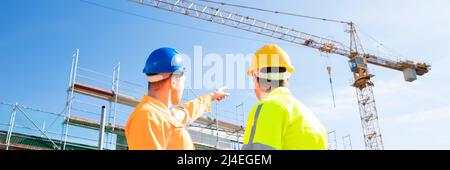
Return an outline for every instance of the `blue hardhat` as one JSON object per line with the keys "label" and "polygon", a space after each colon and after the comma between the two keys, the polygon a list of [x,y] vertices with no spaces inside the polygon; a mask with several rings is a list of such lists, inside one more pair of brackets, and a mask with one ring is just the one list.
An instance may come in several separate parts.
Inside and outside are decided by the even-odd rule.
{"label": "blue hardhat", "polygon": [[184,72],[185,67],[184,69],[182,62],[182,58],[177,50],[176,50],[172,48],[167,48],[163,47],[165,48],[160,48],[153,51],[149,56],[146,62],[145,67],[142,73],[149,74],[169,73],[178,72]]}

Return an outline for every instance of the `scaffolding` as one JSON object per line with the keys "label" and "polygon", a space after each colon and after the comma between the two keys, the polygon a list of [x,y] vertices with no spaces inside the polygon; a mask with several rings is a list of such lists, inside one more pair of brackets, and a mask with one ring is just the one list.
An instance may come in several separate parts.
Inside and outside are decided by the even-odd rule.
{"label": "scaffolding", "polygon": [[[55,123],[64,120],[64,110],[59,113],[50,112],[39,109],[24,106],[18,103],[13,104],[0,102],[0,150],[61,150],[64,142],[60,139],[64,137],[63,132],[63,123]],[[78,143],[70,142],[66,142],[66,150],[78,150],[95,149],[92,146],[94,139],[83,137],[83,134],[78,134],[74,136],[70,135],[68,137],[73,139],[77,139]],[[47,120],[52,120],[51,123],[47,124]]]}
{"label": "scaffolding", "polygon": [[352,150],[352,146],[350,134],[343,136],[342,137],[342,145],[340,146],[337,140],[336,130],[332,130],[327,133],[328,135],[328,150],[337,150],[341,149],[346,150]]}
{"label": "scaffolding", "polygon": [[342,138],[343,146],[344,150],[352,150],[352,148],[351,137],[349,133],[348,135],[344,136],[342,136]]}
{"label": "scaffolding", "polygon": [[[83,67],[78,64],[79,56],[79,50],[77,49],[72,56],[72,62],[69,83],[69,87],[67,91],[66,111],[65,113],[63,143],[62,149],[64,150],[70,133],[70,126],[99,130],[100,124],[99,120],[100,116],[99,110],[105,101],[109,105],[107,115],[105,134],[107,135],[105,149],[127,149],[126,142],[124,135],[124,125],[129,114],[135,106],[139,103],[140,99],[146,91],[145,86],[120,79],[120,63],[113,68],[112,76]],[[242,145],[242,138],[244,130],[244,114],[243,103],[236,105],[235,111],[226,110],[221,108],[219,103],[215,103],[212,108],[213,112],[205,114],[190,125],[188,129],[196,146],[202,145],[218,149],[239,149]],[[199,96],[191,89],[186,89],[188,98],[190,95],[192,99]],[[185,98],[183,101],[190,100]],[[236,116],[228,116],[234,114]]]}
{"label": "scaffolding", "polygon": [[[51,112],[24,106],[18,103],[12,104],[0,102],[0,149],[63,150],[93,150],[97,149],[118,150],[126,150],[127,146],[124,134],[124,128],[128,115],[139,102],[139,98],[145,93],[146,87],[140,84],[120,79],[120,63],[113,68],[112,76],[79,66],[78,62],[79,56],[79,49],[72,56],[72,62],[66,103],[64,109],[59,113]],[[193,140],[196,149],[240,149],[242,145],[245,119],[244,114],[244,103],[234,104],[234,110],[220,107],[219,102],[213,105],[212,112],[204,114],[189,126],[188,130]],[[328,144],[329,150],[339,150],[336,136],[336,130],[331,130],[328,134]],[[343,150],[352,150],[350,134],[342,137]],[[187,101],[198,96],[193,89],[188,89],[183,101]],[[106,136],[103,141],[102,129]],[[101,120],[104,115],[104,121]]]}
{"label": "scaffolding", "polygon": [[[51,112],[24,106],[18,103],[14,104],[0,102],[0,149],[59,150],[94,150],[98,149],[115,150],[127,150],[127,146],[124,131],[124,126],[129,115],[146,91],[146,87],[140,84],[124,80],[120,77],[121,63],[113,67],[111,76],[79,65],[79,50],[77,49],[73,54],[66,100],[64,109],[59,113]],[[204,114],[189,126],[188,130],[193,140],[196,149],[202,150],[221,149],[225,150],[241,148],[244,129],[244,112],[243,103],[236,105],[234,111],[220,107],[220,103],[215,103],[212,108],[213,112]],[[181,100],[186,101],[199,97],[194,90],[188,88],[185,97]]]}
{"label": "scaffolding", "polygon": [[336,135],[336,131],[334,130],[332,130],[328,132],[328,150],[338,150],[338,145]]}

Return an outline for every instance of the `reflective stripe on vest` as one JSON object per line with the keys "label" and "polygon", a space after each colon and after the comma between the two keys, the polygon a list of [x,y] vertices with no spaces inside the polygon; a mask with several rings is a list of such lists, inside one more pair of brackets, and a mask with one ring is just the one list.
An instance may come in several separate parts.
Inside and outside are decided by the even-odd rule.
{"label": "reflective stripe on vest", "polygon": [[274,150],[276,149],[272,147],[264,144],[258,143],[253,143],[253,141],[256,129],[257,123],[258,118],[263,104],[259,104],[257,108],[255,113],[253,127],[252,125],[252,130],[250,136],[249,141],[247,144],[243,145],[242,150]]}

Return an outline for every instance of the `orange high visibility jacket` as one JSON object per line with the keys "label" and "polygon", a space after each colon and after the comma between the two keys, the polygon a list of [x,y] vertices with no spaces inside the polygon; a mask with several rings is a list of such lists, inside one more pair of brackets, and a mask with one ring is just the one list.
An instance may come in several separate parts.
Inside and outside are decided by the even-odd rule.
{"label": "orange high visibility jacket", "polygon": [[156,99],[149,96],[145,95],[141,101],[129,117],[125,129],[125,133],[129,150],[194,150],[194,145],[186,127],[192,122],[196,120],[202,114],[210,111],[211,103],[211,98],[209,94],[198,98],[174,108],[170,109],[166,107],[163,103]]}

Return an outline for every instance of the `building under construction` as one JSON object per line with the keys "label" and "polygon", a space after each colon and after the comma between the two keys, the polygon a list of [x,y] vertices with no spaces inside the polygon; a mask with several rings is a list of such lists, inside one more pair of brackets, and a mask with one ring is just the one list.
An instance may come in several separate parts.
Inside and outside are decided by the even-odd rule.
{"label": "building under construction", "polygon": [[[67,99],[64,109],[59,113],[50,112],[34,108],[23,106],[18,103],[13,104],[0,102],[0,150],[120,150],[127,150],[127,145],[124,133],[124,126],[128,116],[139,101],[139,97],[145,93],[145,86],[119,79],[120,73],[120,64],[114,67],[111,75],[104,74],[78,65],[79,53],[78,50],[73,54],[69,85],[67,89]],[[244,102],[234,106],[234,111],[223,109],[217,103],[213,105],[212,112],[205,114],[188,127],[192,139],[197,150],[236,150],[241,148],[243,139],[244,125]],[[328,132],[328,143],[330,151],[340,149],[351,150],[351,143],[349,135],[343,137],[342,148],[339,148],[335,130]],[[194,90],[188,88],[183,100],[186,101],[198,97]]]}
{"label": "building under construction", "polygon": [[[120,79],[120,63],[112,69],[112,75],[101,73],[78,65],[79,55],[79,49],[73,54],[69,85],[67,89],[67,99],[65,107],[60,113],[53,113],[16,104],[1,103],[0,107],[2,115],[0,133],[1,149],[29,149],[46,150],[50,149],[65,150],[105,149],[112,150],[127,150],[127,145],[124,133],[124,127],[128,116],[146,91],[146,87],[135,83]],[[221,109],[219,104],[215,103],[212,107],[212,112],[205,114],[190,125],[188,129],[197,149],[218,149],[223,150],[240,149],[242,144],[244,128],[244,116],[243,103],[236,105],[234,110]],[[198,97],[193,89],[187,89],[183,100],[187,101]]]}

